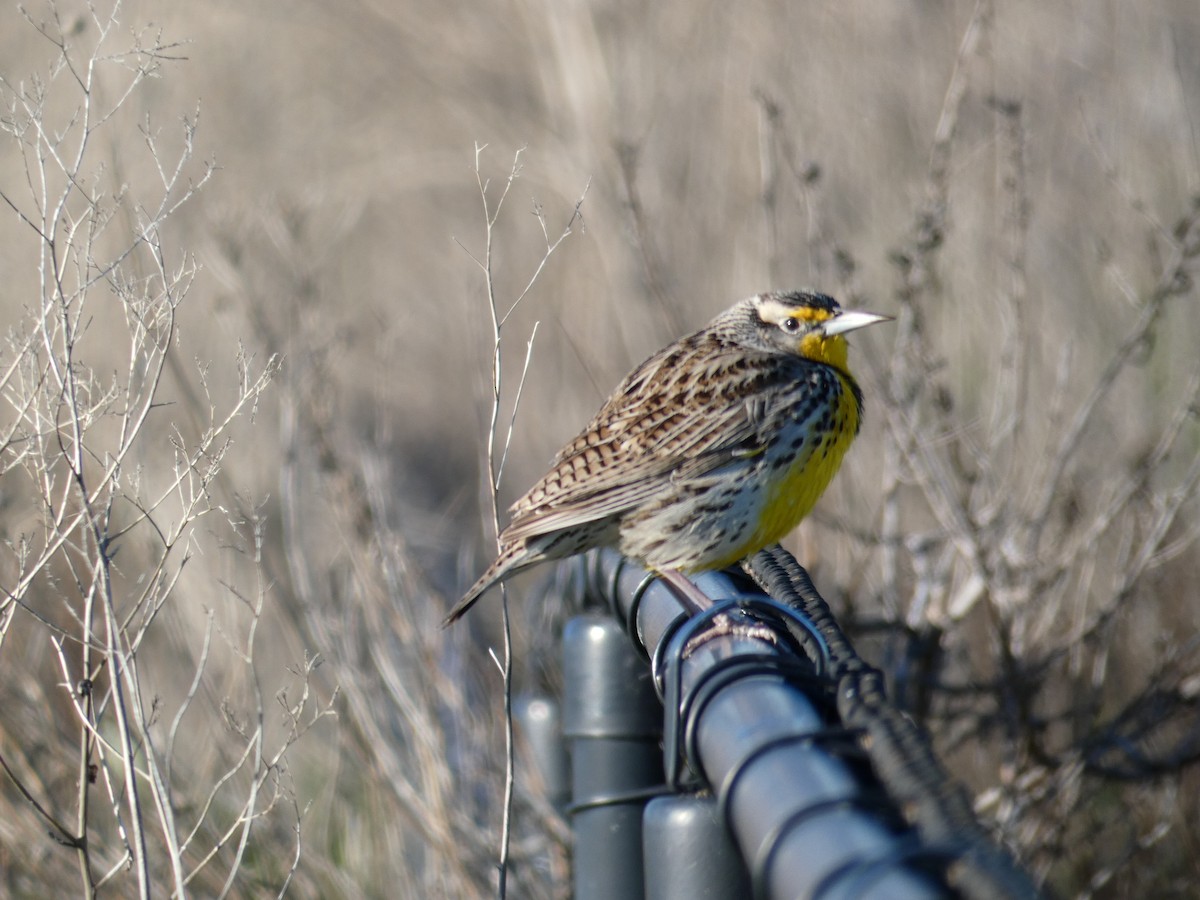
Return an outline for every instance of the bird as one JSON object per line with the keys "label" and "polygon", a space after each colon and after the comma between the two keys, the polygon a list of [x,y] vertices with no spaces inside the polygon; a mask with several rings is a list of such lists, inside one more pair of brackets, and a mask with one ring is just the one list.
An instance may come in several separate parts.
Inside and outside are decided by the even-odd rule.
{"label": "bird", "polygon": [[511,521],[499,534],[499,554],[444,618],[443,628],[458,620],[492,586],[529,567],[599,547],[612,547],[674,584],[686,583],[685,575],[725,568],[782,539],[809,513],[838,470],[863,421],[863,392],[849,369],[845,334],[892,318],[871,312],[842,309],[834,298],[813,290],[763,292],[738,302],[703,327],[658,351],[623,379],[585,428],[558,452],[548,472],[510,507]]}

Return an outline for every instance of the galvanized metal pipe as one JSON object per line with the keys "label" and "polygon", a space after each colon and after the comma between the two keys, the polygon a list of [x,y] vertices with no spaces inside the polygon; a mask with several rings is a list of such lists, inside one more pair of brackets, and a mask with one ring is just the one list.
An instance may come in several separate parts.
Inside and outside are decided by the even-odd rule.
{"label": "galvanized metal pipe", "polygon": [[[672,591],[614,553],[597,553],[590,565],[589,588],[608,602],[649,655],[660,661],[658,690],[682,704],[677,732],[690,762],[714,792],[723,815],[752,874],[756,895],[774,898],[875,898],[879,900],[921,900],[951,896],[949,889],[910,863],[910,857],[928,852],[877,814],[850,766],[822,748],[828,730],[819,711],[793,679],[798,660],[785,635],[730,608],[723,623],[700,635],[678,631],[684,619],[682,608]],[[710,573],[695,580],[713,600],[736,597],[751,589],[722,573]]]}

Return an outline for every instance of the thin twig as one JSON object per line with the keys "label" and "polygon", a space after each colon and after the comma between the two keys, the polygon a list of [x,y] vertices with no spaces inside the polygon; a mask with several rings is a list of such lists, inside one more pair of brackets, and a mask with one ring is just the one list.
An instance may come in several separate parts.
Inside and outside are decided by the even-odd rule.
{"label": "thin twig", "polygon": [[[542,208],[535,203],[534,210],[545,241],[545,250],[520,292],[501,315],[494,269],[496,228],[503,205],[520,173],[523,148],[517,151],[499,197],[493,202],[488,194],[489,181],[483,177],[481,161],[486,144],[475,144],[475,175],[485,221],[485,245],[481,257],[469,254],[482,271],[491,327],[491,373],[489,421],[485,451],[488,488],[486,492],[490,525],[500,550],[499,489],[530,364],[538,325],[534,325],[526,345],[524,364],[514,400],[509,425],[502,442],[498,431],[503,396],[502,359],[504,325],[536,284],[553,254],[573,230],[576,221],[582,221],[582,206],[590,186],[589,181],[561,232],[552,240]],[[505,740],[505,772],[501,831],[497,865],[498,872],[497,897],[506,897],[510,858],[515,776],[515,747],[512,712],[512,628],[507,588],[501,583],[502,645],[499,655],[488,648],[501,673]]]}
{"label": "thin twig", "polygon": [[496,472],[494,487],[498,490],[511,444],[515,423],[531,360],[539,322],[535,322],[526,345],[526,352],[520,380],[518,385],[508,428],[504,438],[502,454]]}

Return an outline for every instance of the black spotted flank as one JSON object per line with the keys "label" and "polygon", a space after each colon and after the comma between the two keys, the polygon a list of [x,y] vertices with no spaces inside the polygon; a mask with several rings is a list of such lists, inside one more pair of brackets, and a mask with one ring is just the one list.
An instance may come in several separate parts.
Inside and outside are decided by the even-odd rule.
{"label": "black spotted flank", "polygon": [[800,403],[793,406],[791,417],[794,422],[804,422],[816,413],[822,399],[815,395],[809,395]]}

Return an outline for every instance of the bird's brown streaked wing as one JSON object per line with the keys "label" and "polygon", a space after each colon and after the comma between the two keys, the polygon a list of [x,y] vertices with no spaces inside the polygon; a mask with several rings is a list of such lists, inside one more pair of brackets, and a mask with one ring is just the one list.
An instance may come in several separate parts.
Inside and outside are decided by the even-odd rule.
{"label": "bird's brown streaked wing", "polygon": [[[698,332],[659,352],[627,376],[580,434],[559,451],[552,465],[556,471],[566,464],[578,468],[600,457],[604,470],[620,472],[637,463],[635,458],[647,453],[659,456],[680,455],[720,442],[736,444],[746,440],[753,418],[746,420],[737,397],[727,394],[715,403],[695,395],[703,389],[696,375],[744,362],[747,350],[736,345],[718,343]],[[769,368],[765,356],[756,361]],[[715,410],[718,416],[703,414]]]}
{"label": "bird's brown streaked wing", "polygon": [[552,462],[554,468],[591,447],[600,447],[606,443],[627,439],[635,433],[654,427],[648,415],[657,406],[665,416],[670,398],[662,386],[670,381],[670,370],[679,370],[681,361],[689,362],[697,355],[700,332],[681,339],[677,344],[661,350],[625,377],[577,437],[561,449]]}
{"label": "bird's brown streaked wing", "polygon": [[763,409],[759,403],[718,404],[705,415],[680,414],[680,400],[669,390],[647,394],[618,391],[587,428],[559,454],[554,469],[513,506],[513,520],[505,532],[505,540],[517,540],[619,515],[653,499],[672,478],[701,476],[736,460],[753,456],[761,450],[760,422]]}
{"label": "bird's brown streaked wing", "polygon": [[[670,347],[658,352],[626,377],[581,432],[556,454],[548,473],[509,507],[510,516],[515,520],[532,510],[561,502],[570,502],[612,487],[612,479],[651,477],[656,468],[669,466],[662,452],[646,452],[643,448],[647,433],[656,430],[670,415],[678,415],[678,410],[667,409],[669,398],[651,386],[662,381],[654,376],[670,357],[682,355]],[[695,334],[679,343],[693,341]]]}
{"label": "bird's brown streaked wing", "polygon": [[688,477],[699,477],[731,462],[748,456],[747,452],[734,448],[715,448],[682,459],[660,458],[654,464],[641,467],[638,476],[614,479],[604,488],[590,482],[582,491],[565,490],[553,495],[551,500],[537,505],[523,506],[504,530],[502,537],[505,544],[564,530],[623,514],[652,501],[674,477],[684,472]]}

